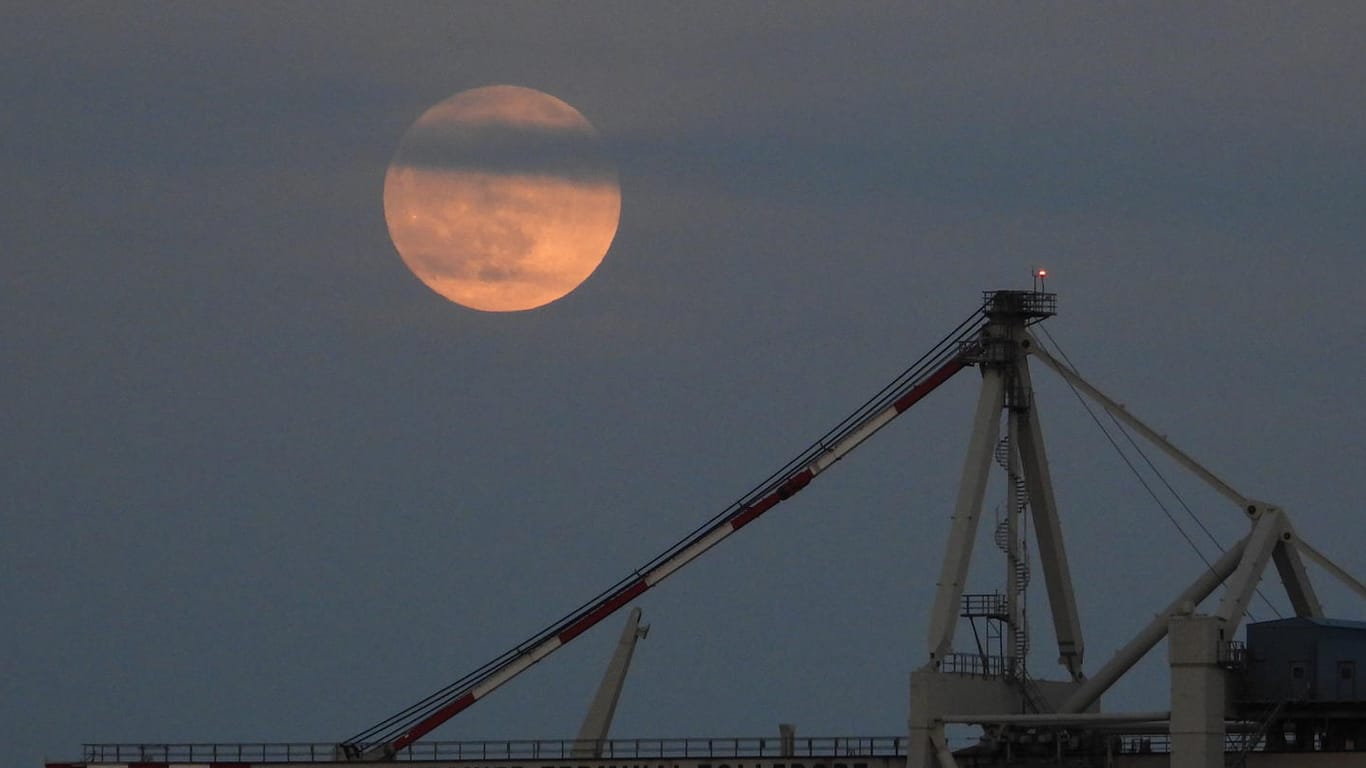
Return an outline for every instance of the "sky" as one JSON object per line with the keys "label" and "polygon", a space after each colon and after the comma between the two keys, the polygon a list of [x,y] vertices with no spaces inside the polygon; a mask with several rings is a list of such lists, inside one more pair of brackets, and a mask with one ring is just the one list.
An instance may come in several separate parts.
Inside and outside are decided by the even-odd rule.
{"label": "sky", "polygon": [[[1084,374],[1243,492],[1284,506],[1302,536],[1362,577],[1360,474],[1366,464],[1362,297],[1366,266],[1366,14],[1360,3],[1044,4],[307,3],[20,3],[0,9],[0,399],[0,615],[5,616],[0,764],[78,758],[82,742],[341,741],[528,638],[717,514],[880,389],[976,308],[984,290],[1030,287],[1030,269],[1047,265],[1060,312],[1044,326]],[[925,634],[978,384],[971,370],[948,383],[801,493],[637,601],[652,629],[638,649],[612,732],[616,737],[773,736],[784,721],[803,735],[904,735],[910,670],[926,661]],[[596,126],[623,188],[620,228],[600,268],[570,296],[527,313],[483,313],[448,303],[411,276],[390,244],[381,207],[384,172],[404,132],[428,107],[462,90],[496,83],[538,88],[571,104]],[[1092,671],[1202,570],[1201,561],[1063,384],[1043,369],[1034,376]],[[621,619],[614,617],[433,734],[442,739],[573,737],[615,642]],[[1239,511],[1149,452],[1186,505],[1224,546],[1247,530]],[[1107,709],[1165,709],[1165,663],[1160,649],[1106,700]],[[1056,677],[1043,593],[1031,588],[1035,677]],[[984,524],[970,588],[990,593],[1004,581]],[[1314,571],[1330,616],[1366,619],[1362,602]],[[1152,477],[1164,506],[1211,560],[1218,550]],[[1253,618],[1290,614],[1273,575]]]}

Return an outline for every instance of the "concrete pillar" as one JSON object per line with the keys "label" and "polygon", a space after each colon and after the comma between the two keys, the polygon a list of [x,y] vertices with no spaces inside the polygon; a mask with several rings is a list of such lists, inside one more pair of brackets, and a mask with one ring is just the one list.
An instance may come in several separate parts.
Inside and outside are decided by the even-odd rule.
{"label": "concrete pillar", "polygon": [[934,683],[938,673],[928,666],[912,671],[910,684],[909,733],[907,756],[907,768],[936,768],[937,758],[931,736],[934,730],[942,727],[935,719],[944,712],[933,695],[937,687]]}
{"label": "concrete pillar", "polygon": [[1171,741],[1170,768],[1222,768],[1224,761],[1226,690],[1226,671],[1219,665],[1219,650],[1225,638],[1226,622],[1214,616],[1187,614],[1171,617],[1168,627],[1171,697],[1170,737]]}

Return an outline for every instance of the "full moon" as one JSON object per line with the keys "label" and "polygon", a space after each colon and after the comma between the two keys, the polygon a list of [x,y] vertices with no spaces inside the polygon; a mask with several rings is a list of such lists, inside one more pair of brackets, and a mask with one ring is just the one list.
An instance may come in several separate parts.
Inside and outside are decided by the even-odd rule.
{"label": "full moon", "polygon": [[498,312],[525,310],[543,306],[570,293],[596,270],[610,247],[619,223],[621,196],[615,170],[602,151],[596,130],[573,106],[545,93],[524,87],[499,85],[463,91],[429,108],[405,133],[386,172],[383,195],[385,217],[391,240],[406,266],[427,286],[450,301],[479,310]]}

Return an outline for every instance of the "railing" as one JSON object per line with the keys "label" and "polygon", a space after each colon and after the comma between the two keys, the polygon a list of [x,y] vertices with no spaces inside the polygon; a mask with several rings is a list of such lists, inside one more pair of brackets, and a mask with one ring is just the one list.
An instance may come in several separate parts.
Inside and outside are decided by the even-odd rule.
{"label": "railing", "polygon": [[966,676],[989,678],[1014,677],[1017,669],[1015,656],[1008,656],[950,653],[943,656],[940,667],[941,672]]}
{"label": "railing", "polygon": [[[600,742],[602,759],[748,758],[765,757],[899,757],[905,754],[904,737],[814,737],[793,739],[787,752],[780,737],[736,738],[619,739]],[[335,743],[253,743],[231,744],[198,743],[194,744],[85,744],[83,763],[122,763],[271,762],[286,763],[329,762],[337,760]],[[591,741],[567,740],[507,740],[481,741],[419,742],[396,756],[399,761],[523,761],[581,759],[585,749],[591,752],[598,744]]]}
{"label": "railing", "polygon": [[998,593],[971,593],[962,595],[960,599],[960,616],[966,618],[981,617],[1007,619],[1009,615],[1006,596]]}
{"label": "railing", "polygon": [[[777,737],[761,738],[696,738],[607,740],[600,743],[574,740],[443,742],[420,743],[408,749],[412,759],[435,760],[559,760],[594,751],[599,746],[601,759],[720,758],[783,756],[783,741]],[[904,754],[903,741],[900,737],[830,737],[794,739],[790,756],[816,757],[863,756],[897,756]]]}
{"label": "railing", "polygon": [[[1171,753],[1171,740],[1169,734],[1149,734],[1138,736],[1123,736],[1119,738],[1119,754]],[[1246,751],[1262,751],[1255,745],[1249,749],[1246,744],[1246,739],[1243,733],[1231,731],[1225,734],[1225,754],[1231,757],[1235,757]]]}
{"label": "railing", "polygon": [[1034,322],[1055,315],[1057,310],[1057,294],[1037,291],[999,290],[997,291],[983,291],[983,310],[990,314],[997,314],[1011,316],[1022,316]]}
{"label": "railing", "polygon": [[336,743],[196,743],[164,744],[150,743],[132,744],[120,743],[116,744],[85,744],[83,748],[83,763],[179,763],[212,762],[326,762],[335,759]]}
{"label": "railing", "polygon": [[1246,669],[1249,661],[1248,651],[1245,643],[1241,641],[1231,640],[1222,642],[1218,645],[1218,661],[1220,665],[1228,669],[1237,670]]}

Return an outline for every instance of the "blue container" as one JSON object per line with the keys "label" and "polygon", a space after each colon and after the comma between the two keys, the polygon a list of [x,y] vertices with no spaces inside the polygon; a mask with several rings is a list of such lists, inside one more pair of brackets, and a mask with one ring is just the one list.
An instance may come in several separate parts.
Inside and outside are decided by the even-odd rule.
{"label": "blue container", "polygon": [[1366,701],[1366,684],[1359,683],[1359,675],[1366,674],[1366,622],[1325,619],[1290,618],[1247,624],[1247,646],[1249,662],[1245,689],[1239,698],[1246,702],[1267,702],[1344,703]]}

